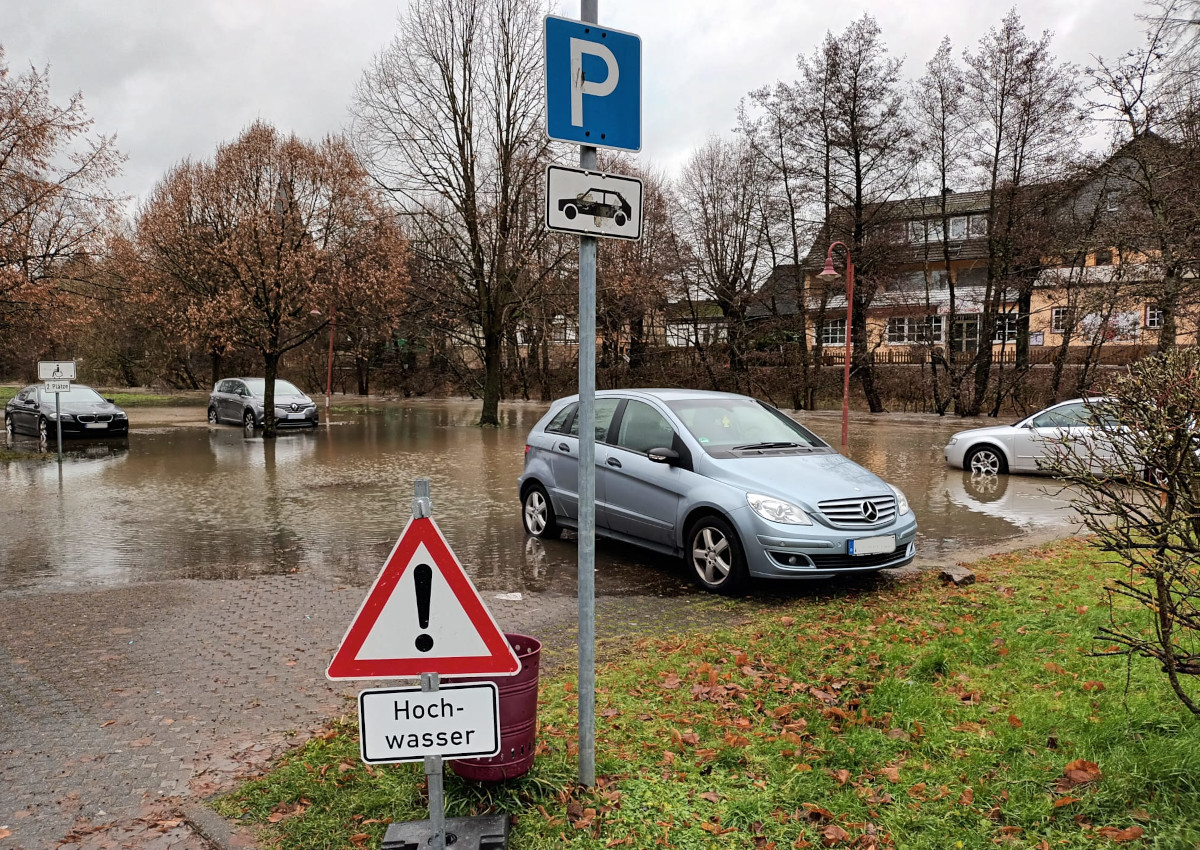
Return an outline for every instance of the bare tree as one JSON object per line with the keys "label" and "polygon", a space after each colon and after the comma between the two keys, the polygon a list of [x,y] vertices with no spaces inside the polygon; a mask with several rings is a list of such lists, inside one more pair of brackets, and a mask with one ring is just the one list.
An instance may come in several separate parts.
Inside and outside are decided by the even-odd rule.
{"label": "bare tree", "polygon": [[741,382],[745,369],[746,321],[761,274],[759,267],[762,249],[764,173],[761,162],[746,139],[724,140],[711,136],[687,161],[676,185],[679,198],[677,220],[681,241],[686,246],[688,263],[700,292],[716,304],[724,318],[729,350],[729,367],[736,381]]}
{"label": "bare tree", "polygon": [[1026,188],[1041,183],[1043,196],[1050,182],[1061,176],[1073,157],[1087,120],[1080,106],[1080,89],[1076,67],[1058,61],[1050,52],[1051,34],[1047,32],[1036,42],[1029,39],[1015,8],[980,40],[974,51],[965,53],[971,153],[990,201],[987,230],[987,271],[980,328],[980,339],[974,363],[974,395],[965,412],[976,416],[982,408],[992,374],[992,349],[990,341],[1007,298],[1014,297],[1017,303],[1017,370],[1027,369],[1031,295],[1039,270],[1039,247],[1028,237],[1038,230],[1031,224],[1044,207],[1043,198],[1032,198]]}
{"label": "bare tree", "polygon": [[1097,640],[1116,647],[1097,654],[1143,657],[1154,660],[1161,668],[1177,698],[1193,713],[1200,714],[1200,513],[1200,446],[1195,425],[1200,421],[1200,355],[1194,347],[1144,359],[1110,385],[1106,397],[1093,403],[1092,412],[1102,424],[1102,435],[1089,445],[1069,444],[1050,461],[1047,469],[1073,485],[1073,504],[1099,549],[1114,553],[1124,575],[1111,579],[1105,588],[1113,602],[1133,601],[1134,617],[1114,604],[1109,624],[1100,629]]}
{"label": "bare tree", "polygon": [[835,230],[829,236],[847,241],[852,247],[856,269],[852,327],[846,330],[852,335],[853,364],[871,412],[883,411],[882,399],[876,387],[867,331],[867,312],[881,284],[889,272],[891,200],[906,193],[911,186],[913,164],[911,131],[900,82],[901,59],[890,58],[879,27],[873,17],[866,13],[835,38],[829,33],[819,53],[825,68],[816,76],[829,79],[828,130],[829,146],[829,188]]}
{"label": "bare tree", "polygon": [[91,266],[76,261],[101,250],[119,200],[107,189],[106,182],[118,173],[124,160],[112,137],[94,134],[80,93],[73,94],[65,104],[56,104],[51,97],[48,70],[11,74],[0,45],[0,330],[8,327],[16,314],[32,312],[48,304],[55,294],[54,284],[73,268],[78,272]]}
{"label": "bare tree", "polygon": [[538,216],[529,213],[536,204],[548,146],[542,126],[542,8],[533,0],[415,0],[401,16],[397,36],[369,65],[354,93],[354,137],[372,175],[409,217],[409,231],[426,268],[439,270],[426,284],[437,285],[440,308],[429,313],[460,324],[460,337],[475,342],[483,367],[481,425],[499,425],[498,405],[503,389],[503,346],[507,325],[517,303],[518,278],[545,233]]}
{"label": "bare tree", "polygon": [[[1127,232],[1136,236],[1142,254],[1153,259],[1157,267],[1147,280],[1144,295],[1156,303],[1163,319],[1157,336],[1160,352],[1175,347],[1181,310],[1198,295],[1196,262],[1200,221],[1200,163],[1200,134],[1196,133],[1197,114],[1181,91],[1192,85],[1191,79],[1181,81],[1171,62],[1172,31],[1186,3],[1164,3],[1162,16],[1150,20],[1145,45],[1115,60],[1098,59],[1088,73],[1093,86],[1094,104],[1113,127],[1113,151],[1104,169],[1109,182],[1107,202],[1121,210]],[[1185,40],[1183,49],[1191,49],[1195,43]]]}

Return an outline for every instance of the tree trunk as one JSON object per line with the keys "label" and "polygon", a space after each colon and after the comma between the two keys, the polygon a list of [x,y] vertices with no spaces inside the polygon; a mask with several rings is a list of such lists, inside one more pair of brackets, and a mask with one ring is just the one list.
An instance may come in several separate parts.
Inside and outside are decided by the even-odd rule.
{"label": "tree trunk", "polygon": [[489,327],[484,327],[484,370],[483,403],[479,425],[484,426],[499,426],[498,406],[502,393],[503,370],[502,355],[502,335],[499,328],[488,322]]}
{"label": "tree trunk", "polygon": [[358,392],[360,396],[369,396],[369,391],[370,365],[369,359],[359,355],[355,360]]}
{"label": "tree trunk", "polygon": [[222,354],[218,351],[214,350],[210,352],[211,366],[211,382],[214,386],[221,377]]}
{"label": "tree trunk", "polygon": [[274,439],[277,434],[275,419],[275,384],[280,356],[277,352],[263,352],[265,379],[263,413],[263,439]]}

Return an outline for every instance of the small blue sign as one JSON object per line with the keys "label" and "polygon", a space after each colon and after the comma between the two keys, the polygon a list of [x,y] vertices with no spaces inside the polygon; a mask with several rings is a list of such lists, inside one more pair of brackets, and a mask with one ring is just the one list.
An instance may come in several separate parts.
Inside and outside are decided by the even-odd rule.
{"label": "small blue sign", "polygon": [[547,134],[552,139],[584,145],[638,151],[641,146],[641,39],[636,35],[557,16],[547,16],[545,27]]}

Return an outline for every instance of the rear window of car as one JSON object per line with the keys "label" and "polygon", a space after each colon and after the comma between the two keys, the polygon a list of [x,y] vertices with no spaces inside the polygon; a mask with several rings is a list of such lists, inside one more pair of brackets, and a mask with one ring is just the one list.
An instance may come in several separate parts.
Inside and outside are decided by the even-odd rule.
{"label": "rear window of car", "polygon": [[573,415],[576,409],[576,405],[572,404],[563,407],[551,420],[547,425],[545,430],[549,432],[562,433],[566,433],[566,424],[570,416]]}

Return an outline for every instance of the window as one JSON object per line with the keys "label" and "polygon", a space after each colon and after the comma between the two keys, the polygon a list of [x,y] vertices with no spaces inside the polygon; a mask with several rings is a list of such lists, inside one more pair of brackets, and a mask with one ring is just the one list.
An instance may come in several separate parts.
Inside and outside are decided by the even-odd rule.
{"label": "window", "polygon": [[938,316],[927,316],[923,317],[889,317],[887,328],[887,340],[888,344],[933,343],[941,343],[943,337],[944,317]]}
{"label": "window", "polygon": [[1066,307],[1056,307],[1052,309],[1051,331],[1055,333],[1061,334],[1065,333],[1072,322],[1072,308]]}
{"label": "window", "polygon": [[546,427],[546,432],[566,433],[566,424],[568,420],[576,411],[578,405],[572,404],[564,407],[551,421]]}
{"label": "window", "polygon": [[668,421],[656,410],[647,403],[631,399],[627,404],[618,431],[616,446],[644,454],[655,448],[671,448],[675,434]]}
{"label": "window", "polygon": [[823,345],[844,345],[846,342],[846,323],[845,319],[837,319],[839,320],[827,321],[821,326],[821,341]]}
{"label": "window", "polygon": [[956,352],[973,353],[978,349],[979,337],[979,315],[956,316],[952,332],[950,346],[951,350]]}
{"label": "window", "polygon": [[552,343],[563,345],[574,345],[578,344],[577,333],[578,328],[576,322],[560,315],[554,317],[552,321],[551,334]]}
{"label": "window", "polygon": [[[607,442],[609,428],[620,400],[615,398],[598,398],[595,402],[594,412],[595,424],[595,441],[600,442]],[[579,428],[579,417],[575,415],[568,433],[572,436],[578,436]]]}
{"label": "window", "polygon": [[1112,265],[1113,261],[1113,251],[1110,249],[1102,249],[1095,252],[1095,265],[1099,266],[1106,265]]}
{"label": "window", "polygon": [[1018,318],[1015,313],[1006,313],[996,318],[996,330],[992,341],[996,344],[1010,342],[1015,342],[1017,338],[1017,332]]}
{"label": "window", "polygon": [[949,226],[949,236],[951,240],[960,240],[965,238],[967,233],[967,217],[963,216],[959,216],[950,219]]}
{"label": "window", "polygon": [[968,236],[972,238],[981,237],[986,237],[988,230],[986,214],[971,215],[968,222]]}
{"label": "window", "polygon": [[1146,304],[1145,313],[1145,327],[1148,329],[1161,329],[1163,325],[1163,313],[1159,306],[1154,303]]}
{"label": "window", "polygon": [[908,223],[908,238],[910,242],[919,243],[926,241],[926,222],[922,221],[912,221]]}
{"label": "window", "polygon": [[1092,420],[1084,402],[1079,402],[1056,407],[1039,415],[1032,420],[1031,425],[1035,428],[1060,427],[1079,427],[1089,425]]}

